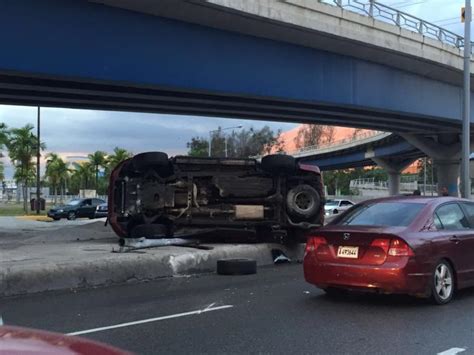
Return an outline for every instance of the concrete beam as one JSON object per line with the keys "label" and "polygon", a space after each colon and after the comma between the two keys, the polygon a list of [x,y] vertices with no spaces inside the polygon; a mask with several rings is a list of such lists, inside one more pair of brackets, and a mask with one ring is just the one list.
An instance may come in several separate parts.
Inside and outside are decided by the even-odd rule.
{"label": "concrete beam", "polygon": [[423,152],[434,159],[443,159],[441,160],[460,158],[461,148],[461,143],[458,141],[453,141],[452,136],[451,136],[443,141],[444,136],[440,136],[440,140],[436,141],[433,139],[417,135],[404,133],[398,134],[405,139],[409,143]]}
{"label": "concrete beam", "polygon": [[346,10],[313,0],[261,0],[257,1],[241,0],[162,0],[158,1],[142,0],[89,0],[89,1],[149,14],[161,16],[221,29],[324,50],[371,61],[453,84],[460,85],[462,81],[462,51],[452,46],[411,31]]}

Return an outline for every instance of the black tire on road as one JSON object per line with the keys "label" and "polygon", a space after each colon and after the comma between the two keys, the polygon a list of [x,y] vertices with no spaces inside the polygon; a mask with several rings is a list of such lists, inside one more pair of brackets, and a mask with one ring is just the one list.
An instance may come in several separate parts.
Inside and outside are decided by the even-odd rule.
{"label": "black tire on road", "polygon": [[452,267],[448,261],[444,260],[440,260],[436,265],[433,272],[431,280],[431,296],[432,302],[438,305],[443,305],[449,303],[452,299],[454,295],[455,291],[455,275]]}
{"label": "black tire on road", "polygon": [[53,217],[54,222],[55,221],[58,221],[62,218],[57,217]]}
{"label": "black tire on road", "polygon": [[165,225],[161,224],[142,224],[136,226],[131,230],[130,235],[131,238],[161,238],[166,237],[168,229]]}
{"label": "black tire on road", "polygon": [[274,174],[281,174],[294,173],[296,169],[296,163],[294,157],[288,155],[280,154],[274,154],[268,155],[263,157],[261,161],[261,168],[265,171]]}
{"label": "black tire on road", "polygon": [[73,211],[72,211],[68,213],[67,218],[69,220],[75,220],[76,218],[77,217],[75,212]]}
{"label": "black tire on road", "polygon": [[339,212],[336,208],[333,212],[333,214],[338,214]]}
{"label": "black tire on road", "polygon": [[327,295],[331,297],[340,297],[346,295],[347,295],[348,292],[346,290],[334,287],[326,287],[328,288],[323,288],[323,290],[326,294]]}
{"label": "black tire on road", "polygon": [[162,168],[169,168],[169,159],[167,154],[163,152],[146,152],[135,155],[132,159],[132,163],[135,170],[139,172],[144,172],[151,167]]}
{"label": "black tire on road", "polygon": [[256,260],[248,259],[222,259],[217,261],[217,274],[224,275],[245,275],[256,274],[257,270],[257,265]]}
{"label": "black tire on road", "polygon": [[321,198],[318,192],[311,186],[306,184],[302,184],[295,187],[290,190],[287,195],[287,209],[290,214],[296,217],[307,219],[314,217],[318,213],[320,209],[321,203]]}

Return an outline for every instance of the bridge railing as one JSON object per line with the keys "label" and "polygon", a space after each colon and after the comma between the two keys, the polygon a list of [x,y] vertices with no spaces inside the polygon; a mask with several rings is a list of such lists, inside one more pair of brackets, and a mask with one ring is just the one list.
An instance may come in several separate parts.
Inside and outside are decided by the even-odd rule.
{"label": "bridge railing", "polygon": [[329,142],[325,142],[317,145],[307,146],[294,151],[286,153],[292,155],[298,155],[309,152],[313,151],[322,152],[325,148],[334,149],[340,149],[357,141],[358,142],[363,143],[363,140],[378,136],[382,138],[390,134],[386,132],[373,130],[373,131],[362,132],[353,135],[353,136],[338,140]]}
{"label": "bridge railing", "polygon": [[439,26],[404,12],[372,0],[318,0],[319,2],[334,5],[341,8],[350,10],[354,12],[366,15],[372,18],[393,24],[397,26],[440,41],[458,48],[464,48],[464,38],[451,31],[445,29]]}

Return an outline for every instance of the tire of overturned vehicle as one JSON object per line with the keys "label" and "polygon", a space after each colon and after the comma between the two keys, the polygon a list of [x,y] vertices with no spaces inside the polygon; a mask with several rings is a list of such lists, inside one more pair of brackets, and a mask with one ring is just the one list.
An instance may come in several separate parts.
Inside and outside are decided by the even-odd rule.
{"label": "tire of overturned vehicle", "polygon": [[155,238],[166,237],[168,230],[166,226],[162,224],[142,224],[134,227],[130,232],[130,238]]}
{"label": "tire of overturned vehicle", "polygon": [[288,155],[278,154],[268,155],[263,157],[261,161],[261,167],[264,171],[275,174],[282,173],[292,173],[296,170],[296,165],[294,157]]}
{"label": "tire of overturned vehicle", "polygon": [[287,195],[287,206],[288,212],[292,215],[296,217],[303,218],[311,218],[315,216],[318,212],[320,208],[321,203],[321,199],[319,193],[311,186],[306,184],[302,184],[297,186],[289,191]]}
{"label": "tire of overturned vehicle", "polygon": [[217,261],[217,274],[224,275],[246,275],[255,274],[257,271],[257,265],[256,260],[246,259],[222,259]]}
{"label": "tire of overturned vehicle", "polygon": [[135,155],[132,159],[132,163],[135,170],[139,172],[144,172],[151,167],[162,168],[169,167],[169,159],[167,154],[163,152],[146,152]]}

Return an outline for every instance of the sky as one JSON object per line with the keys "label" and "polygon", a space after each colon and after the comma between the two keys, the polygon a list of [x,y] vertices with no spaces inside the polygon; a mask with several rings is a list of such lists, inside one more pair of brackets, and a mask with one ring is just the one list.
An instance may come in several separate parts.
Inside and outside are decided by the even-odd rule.
{"label": "sky", "polygon": [[[41,140],[45,142],[47,146],[46,152],[55,152],[64,157],[73,156],[84,156],[94,151],[99,150],[111,152],[116,145],[136,153],[155,150],[166,151],[170,156],[187,153],[186,144],[193,136],[207,137],[210,130],[240,125],[246,128],[260,128],[267,124],[276,132],[279,128],[283,131],[289,130],[295,127],[295,123],[290,123],[238,120],[215,118],[120,112],[63,109],[57,108],[41,108]],[[431,22],[459,34],[463,34],[463,24],[459,22],[460,10],[465,0],[378,0],[382,3]],[[30,107],[0,105],[0,122],[4,122],[10,127],[21,127],[28,123],[35,125],[36,121],[36,108]],[[13,171],[8,157],[4,157],[5,173],[7,179],[12,177]]]}

